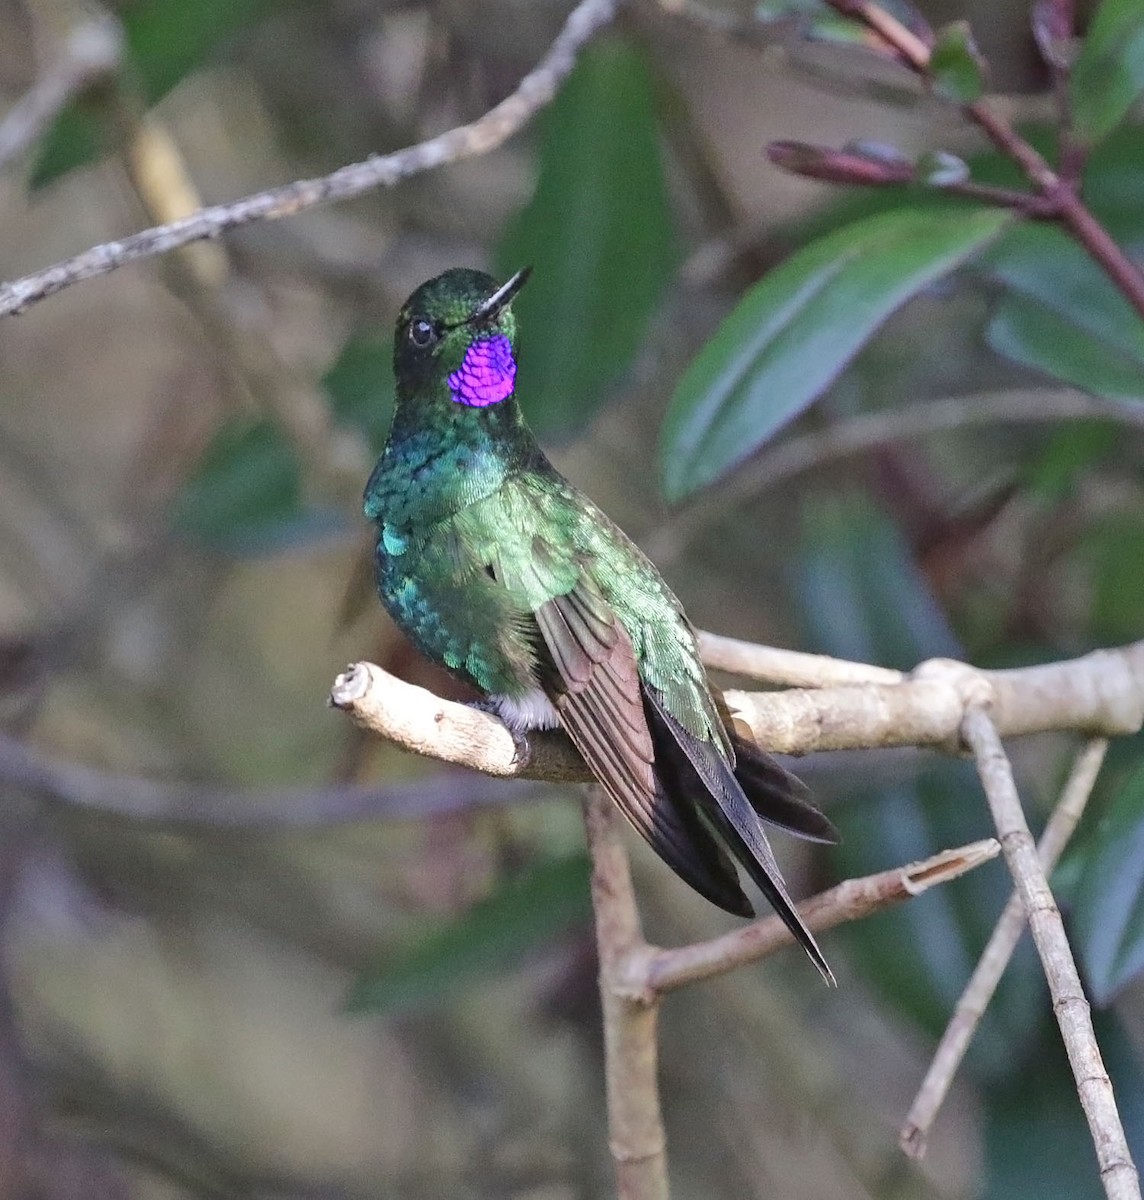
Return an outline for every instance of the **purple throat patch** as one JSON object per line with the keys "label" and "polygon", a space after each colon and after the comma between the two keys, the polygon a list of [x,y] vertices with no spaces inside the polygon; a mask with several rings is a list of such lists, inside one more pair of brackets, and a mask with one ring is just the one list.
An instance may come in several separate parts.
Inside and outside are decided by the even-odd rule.
{"label": "purple throat patch", "polygon": [[487,407],[502,401],[512,394],[517,368],[508,337],[499,335],[474,341],[468,348],[460,368],[448,377],[447,382],[455,402],[474,407]]}

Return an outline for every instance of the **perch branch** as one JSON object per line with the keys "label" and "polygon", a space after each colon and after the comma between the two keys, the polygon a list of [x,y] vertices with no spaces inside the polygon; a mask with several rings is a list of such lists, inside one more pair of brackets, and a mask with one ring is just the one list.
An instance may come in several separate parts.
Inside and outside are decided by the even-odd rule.
{"label": "perch branch", "polygon": [[1089,1007],[1057,907],[1042,868],[1018,796],[1011,767],[989,709],[989,691],[971,685],[966,689],[967,707],[962,729],[965,742],[973,753],[1010,871],[1014,877],[1049,987],[1055,1013],[1096,1150],[1102,1184],[1108,1200],[1140,1200],[1139,1176],[1130,1154],[1109,1078],[1096,1040]]}
{"label": "perch branch", "polygon": [[300,180],[224,204],[204,208],[190,216],[95,247],[32,274],[0,286],[0,316],[21,312],[32,304],[75,283],[109,273],[129,263],[210,238],[255,221],[276,220],[329,203],[349,199],[376,188],[391,186],[417,173],[488,152],[506,141],[553,99],[587,41],[614,18],[619,0],[581,0],[540,62],[525,76],[515,92],[475,121],[399,151],[350,164],[320,178]]}
{"label": "perch branch", "polygon": [[[1025,928],[1025,911],[1020,894],[1013,892],[958,1003],[900,1132],[900,1145],[914,1159],[924,1156],[929,1131],[979,1024]],[[1060,799],[1047,824],[1038,847],[1038,858],[1046,875],[1050,874],[1072,835],[1085,808],[1106,753],[1109,742],[1098,738],[1088,742],[1078,755]]]}
{"label": "perch branch", "polygon": [[733,713],[770,752],[803,754],[815,751],[909,745],[932,746],[957,751],[961,744],[960,730],[965,711],[964,684],[967,676],[985,681],[994,698],[993,717],[1002,736],[1010,737],[1054,730],[1078,730],[1097,737],[1136,733],[1144,720],[1144,641],[1115,650],[1100,650],[1073,660],[1012,670],[982,671],[948,660],[933,660],[919,665],[901,684],[847,686],[776,693],[727,691],[724,696]]}
{"label": "perch branch", "polygon": [[[799,904],[799,912],[810,929],[816,933],[862,918],[916,896],[934,886],[954,880],[997,856],[1001,845],[991,838],[942,852],[924,860],[865,877],[850,879]],[[769,916],[714,939],[673,949],[656,950],[647,962],[646,987],[658,994],[732,970],[739,965],[757,961],[795,940],[778,916]]]}
{"label": "perch branch", "polygon": [[[1003,737],[1058,730],[1077,730],[1099,737],[1138,732],[1144,722],[1144,641],[1113,650],[1100,650],[1073,660],[1012,670],[982,671],[945,659],[923,663],[899,683],[833,686],[781,692],[724,692],[732,713],[753,738],[772,752],[800,755],[816,751],[913,745],[960,751],[966,680],[981,680],[993,696],[992,717]],[[396,679],[372,663],[356,663],[335,681],[330,700],[362,726],[415,753],[470,767],[499,777],[573,781],[590,779],[586,767],[561,733],[532,734],[518,746],[505,726],[493,715],[439,697]],[[817,656],[796,656],[800,670],[807,670]],[[839,661],[826,659],[828,673],[839,669]]]}

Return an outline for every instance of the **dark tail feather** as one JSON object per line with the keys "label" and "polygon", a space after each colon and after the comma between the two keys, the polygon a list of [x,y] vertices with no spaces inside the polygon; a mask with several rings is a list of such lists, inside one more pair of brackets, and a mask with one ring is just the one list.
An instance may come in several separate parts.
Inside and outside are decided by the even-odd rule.
{"label": "dark tail feather", "polygon": [[731,739],[736,758],[734,773],[754,811],[765,821],[801,838],[819,843],[834,844],[840,840],[838,832],[826,816],[811,803],[809,788],[755,743],[731,733]]}
{"label": "dark tail feather", "polygon": [[837,982],[815,939],[800,917],[787,891],[759,817],[732,770],[715,746],[691,736],[667,711],[652,689],[644,687],[645,706],[656,752],[656,774],[662,788],[677,811],[701,812],[708,825],[722,838],[830,985]]}

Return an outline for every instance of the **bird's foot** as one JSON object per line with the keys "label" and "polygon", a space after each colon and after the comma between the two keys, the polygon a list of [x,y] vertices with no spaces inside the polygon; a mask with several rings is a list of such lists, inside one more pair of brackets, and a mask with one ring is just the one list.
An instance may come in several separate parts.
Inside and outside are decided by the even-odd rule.
{"label": "bird's foot", "polygon": [[505,719],[502,710],[502,705],[499,698],[487,697],[482,699],[467,701],[467,707],[495,716],[511,735],[514,745],[514,756],[513,765],[520,768],[526,767],[531,758],[531,749],[525,731]]}

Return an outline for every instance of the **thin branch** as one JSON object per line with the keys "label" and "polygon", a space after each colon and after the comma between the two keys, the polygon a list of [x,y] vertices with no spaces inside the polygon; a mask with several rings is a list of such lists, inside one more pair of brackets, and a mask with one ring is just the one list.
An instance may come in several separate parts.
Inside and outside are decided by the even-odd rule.
{"label": "thin branch", "polygon": [[1010,871],[1014,877],[1041,960],[1072,1071],[1095,1146],[1102,1184],[1108,1200],[1140,1200],[1139,1178],[1129,1150],[1110,1081],[1097,1044],[1089,1008],[1058,909],[1052,895],[1023,812],[1010,765],[988,707],[988,692],[967,693],[968,706],[962,728],[964,739],[974,755]]}
{"label": "thin branch", "polygon": [[[1005,671],[983,671],[949,660],[932,660],[920,665],[900,683],[835,686],[779,692],[724,692],[733,715],[759,743],[774,753],[805,754],[813,751],[899,746],[934,746],[959,753],[967,685],[981,680],[994,698],[993,717],[1003,737],[1058,730],[1078,730],[1092,735],[1113,736],[1137,732],[1144,723],[1144,641],[1114,650],[1101,650],[1069,661]],[[330,700],[360,725],[415,753],[470,767],[499,777],[572,781],[590,779],[587,769],[562,733],[532,734],[518,745],[506,727],[492,714],[447,700],[395,678],[374,664],[356,663],[335,681]]]}
{"label": "thin branch", "polygon": [[650,951],[642,935],[626,851],[620,836],[618,811],[599,787],[591,787],[585,797],[584,812],[592,870],[591,888],[600,966],[599,980],[605,1040],[605,1065],[611,1151],[615,1165],[619,1200],[668,1200],[664,1130],[660,1110],[657,1077],[657,1003],[632,983],[633,969],[646,960]]}
{"label": "thin branch", "polygon": [[718,487],[700,495],[642,541],[645,550],[656,562],[665,563],[676,558],[702,531],[742,505],[804,473],[885,446],[980,426],[1106,419],[1144,434],[1144,409],[1097,398],[1072,389],[1021,389],[926,401],[902,408],[866,413],[832,423],[828,428],[792,437],[764,449]]}
{"label": "thin branch", "polygon": [[0,732],[0,784],[74,811],[177,827],[234,829],[252,831],[323,827],[375,819],[420,819],[508,803],[535,794],[536,788],[468,773],[462,776],[445,775],[406,784],[383,786],[351,785],[273,790],[232,789],[120,775],[54,759],[18,740]]}
{"label": "thin branch", "polygon": [[119,24],[109,16],[85,22],[72,31],[67,38],[61,57],[47,69],[23,97],[8,109],[0,123],[0,171],[6,167],[33,145],[68,103],[98,80],[115,72],[122,57],[123,39]]}
{"label": "thin branch", "polygon": [[1002,736],[1010,737],[1057,730],[1078,730],[1092,735],[1115,736],[1138,731],[1144,723],[1144,641],[1115,650],[1100,650],[1074,660],[1013,670],[983,671],[949,660],[933,660],[919,665],[903,683],[786,691],[782,693],[727,691],[724,696],[734,715],[746,724],[752,736],[773,753],[806,754],[814,751],[925,744],[955,752],[960,748],[966,684],[983,680],[994,697],[993,718]]}
{"label": "thin branch", "polygon": [[903,672],[871,665],[846,661],[822,655],[787,650],[743,641],[699,630],[698,636],[701,655],[706,666],[757,681],[790,687],[815,688],[836,685],[871,683],[893,684],[902,682],[906,677]]}
{"label": "thin branch", "polygon": [[387,187],[413,175],[487,152],[503,143],[553,99],[587,41],[614,18],[620,0],[581,0],[544,57],[511,95],[475,121],[408,148],[343,167],[324,177],[297,181],[232,202],[205,208],[186,218],[95,247],[35,273],[0,286],[0,316],[21,312],[32,304],[78,282],[106,274],[129,263],[213,237],[255,221],[276,220],[322,205],[351,198],[380,187]]}
{"label": "thin branch", "polygon": [[[929,1131],[979,1024],[1025,928],[1025,911],[1020,894],[1013,892],[958,1003],[900,1132],[900,1145],[909,1156],[920,1159],[925,1153]],[[1047,824],[1038,847],[1038,859],[1046,875],[1050,874],[1072,835],[1088,801],[1108,747],[1106,739],[1092,739],[1079,753],[1058,803]]]}
{"label": "thin branch", "polygon": [[[931,887],[951,881],[997,856],[1001,845],[992,838],[941,852],[925,860],[865,877],[850,879],[798,905],[799,912],[812,932],[819,933],[851,921],[858,920],[921,894]],[[770,916],[711,940],[673,949],[655,951],[647,963],[646,987],[657,994],[717,975],[763,958],[795,940],[778,916]]]}

